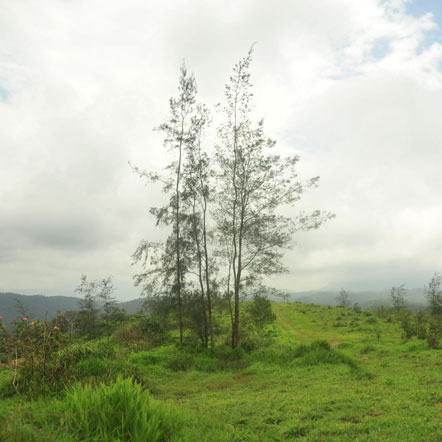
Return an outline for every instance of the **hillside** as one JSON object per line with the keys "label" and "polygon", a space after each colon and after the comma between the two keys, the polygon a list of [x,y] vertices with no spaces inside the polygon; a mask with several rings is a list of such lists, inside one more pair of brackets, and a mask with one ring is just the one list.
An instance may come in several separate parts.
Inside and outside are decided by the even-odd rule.
{"label": "hillside", "polygon": [[[439,442],[442,438],[442,389],[441,350],[430,349],[424,339],[404,338],[400,318],[389,311],[384,317],[368,311],[307,304],[278,302],[272,305],[277,320],[268,326],[260,340],[250,340],[244,335],[243,348],[233,350],[224,345],[229,334],[227,313],[217,312],[217,346],[214,352],[199,347],[191,339],[186,346],[177,346],[177,332],[172,329],[168,339],[154,346],[149,339],[129,333],[113,335],[110,348],[102,338],[82,344],[74,343],[72,352],[55,353],[56,358],[76,353],[78,359],[66,366],[80,382],[57,398],[50,396],[37,402],[29,400],[29,394],[14,397],[9,387],[14,372],[5,365],[0,367],[0,425],[6,442],[21,440],[39,442],[43,440],[50,442],[92,440],[112,440],[124,430],[135,434],[132,439],[127,436],[118,440],[211,441],[215,442],[248,441],[397,441],[401,440]],[[142,430],[150,432],[149,425],[159,433],[155,439],[140,435]],[[122,326],[124,330],[135,330],[137,322]],[[140,419],[144,407],[148,416]],[[125,418],[113,419],[114,412]],[[149,413],[156,416],[149,421]]]}
{"label": "hillside", "polygon": [[[14,293],[0,293],[0,316],[3,316],[3,323],[8,324],[22,316],[17,306],[17,301],[21,303],[26,312],[26,315],[33,319],[50,319],[56,315],[58,311],[62,312],[79,310],[79,302],[80,298],[75,297],[59,296],[27,295],[23,295]],[[140,307],[143,301],[140,299],[133,300],[119,303],[118,307],[125,310],[129,314],[134,314]]]}

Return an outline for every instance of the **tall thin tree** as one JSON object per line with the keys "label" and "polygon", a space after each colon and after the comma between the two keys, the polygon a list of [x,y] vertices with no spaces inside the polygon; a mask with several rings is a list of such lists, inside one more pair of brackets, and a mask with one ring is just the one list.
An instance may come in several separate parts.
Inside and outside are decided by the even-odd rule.
{"label": "tall thin tree", "polygon": [[290,246],[292,235],[296,230],[307,230],[318,227],[333,215],[316,211],[309,215],[302,214],[294,220],[279,214],[277,209],[284,205],[291,205],[300,199],[302,193],[309,187],[316,186],[319,178],[315,177],[304,183],[299,181],[295,168],[299,160],[297,156],[284,158],[272,152],[275,142],[265,136],[263,121],[253,124],[251,118],[253,96],[249,70],[253,51],[253,46],[247,56],[234,66],[233,73],[225,87],[224,123],[219,127],[216,159],[219,173],[218,196],[216,216],[219,235],[228,246],[229,265],[232,277],[234,305],[232,333],[232,348],[238,347],[240,340],[240,297],[245,285],[256,283],[262,276],[283,272],[285,269],[281,262],[282,250]]}
{"label": "tall thin tree", "polygon": [[[185,270],[184,241],[182,231],[183,218],[182,207],[182,178],[184,147],[189,139],[189,127],[191,123],[197,89],[195,80],[193,75],[189,75],[183,63],[179,83],[179,93],[177,98],[171,98],[169,102],[169,115],[166,121],[156,128],[165,134],[164,145],[174,156],[173,160],[166,169],[168,174],[163,180],[163,191],[170,195],[169,204],[164,207],[151,209],[157,220],[157,224],[172,225],[172,233],[162,250],[163,257],[154,259],[155,263],[169,261],[173,254],[173,282],[170,289],[177,302],[180,344],[183,345],[183,298],[182,293],[184,284]],[[152,243],[142,241],[133,256],[135,261],[144,260],[147,264],[145,257],[149,249],[159,249]],[[153,182],[162,178],[158,174],[143,171],[135,167],[134,171]],[[167,281],[171,275],[171,266],[167,265],[167,271],[163,272],[157,268],[155,273],[162,273]],[[151,270],[136,276],[135,281],[139,283],[148,276]]]}
{"label": "tall thin tree", "polygon": [[214,348],[214,339],[212,310],[211,263],[209,257],[209,238],[210,234],[208,224],[209,206],[212,190],[209,177],[213,174],[207,152],[203,150],[202,141],[204,133],[210,121],[209,109],[202,105],[198,105],[192,121],[191,137],[186,145],[186,159],[184,171],[184,198],[189,207],[188,228],[190,241],[193,243],[194,259],[197,269],[197,273],[200,290],[204,321],[206,332],[206,340],[205,345],[207,345],[207,334],[210,335],[211,348]]}

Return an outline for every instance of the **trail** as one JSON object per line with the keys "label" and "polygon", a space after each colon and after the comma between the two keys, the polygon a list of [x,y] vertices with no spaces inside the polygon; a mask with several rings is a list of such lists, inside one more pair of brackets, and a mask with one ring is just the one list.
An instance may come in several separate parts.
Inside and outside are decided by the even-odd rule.
{"label": "trail", "polygon": [[291,331],[296,333],[306,338],[312,338],[314,337],[296,328],[295,327],[291,321],[280,311],[280,307],[276,304],[274,304],[274,308],[276,315],[277,319],[277,323],[286,331]]}

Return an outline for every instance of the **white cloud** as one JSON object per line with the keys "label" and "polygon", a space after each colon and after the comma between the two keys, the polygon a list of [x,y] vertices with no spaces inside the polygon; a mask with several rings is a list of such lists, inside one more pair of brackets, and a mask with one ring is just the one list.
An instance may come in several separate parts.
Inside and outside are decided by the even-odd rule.
{"label": "white cloud", "polygon": [[2,209],[0,224],[0,288],[72,293],[83,271],[93,278],[113,274],[124,298],[137,295],[131,284],[130,255],[140,238],[161,236],[147,214],[148,207],[160,203],[159,192],[147,190],[130,171],[127,161],[152,169],[165,163],[160,135],[151,131],[167,113],[168,99],[175,92],[179,65],[183,57],[196,75],[202,98],[212,104],[222,99],[222,88],[233,64],[257,41],[253,71],[258,115],[265,115],[267,132],[278,140],[281,151],[301,153],[300,171],[303,176],[322,175],[320,188],[307,194],[300,207],[333,210],[338,217],[321,230],[298,236],[298,247],[286,257],[292,274],[274,281],[281,288],[306,289],[368,284],[380,286],[410,281],[423,284],[442,264],[437,249],[442,240],[439,200],[442,130],[438,120],[442,108],[441,43],[425,41],[426,33],[437,26],[431,13],[421,17],[406,15],[406,1],[349,0],[277,1],[168,1],[162,2],[72,1],[50,0],[43,2],[23,1],[0,3],[0,87],[3,92],[0,101],[0,202]]}

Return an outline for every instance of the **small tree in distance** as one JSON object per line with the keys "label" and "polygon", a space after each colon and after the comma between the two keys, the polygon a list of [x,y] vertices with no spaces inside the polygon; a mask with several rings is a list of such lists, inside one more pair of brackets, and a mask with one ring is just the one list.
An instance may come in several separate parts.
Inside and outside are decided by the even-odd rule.
{"label": "small tree in distance", "polygon": [[247,306],[247,310],[250,316],[250,320],[254,325],[259,334],[262,334],[264,329],[267,324],[270,324],[276,320],[276,317],[272,310],[271,302],[266,296],[260,293],[255,293],[252,300]]}
{"label": "small tree in distance", "polygon": [[109,342],[111,331],[111,318],[112,314],[116,311],[117,302],[116,298],[112,296],[114,289],[111,277],[109,277],[101,280],[98,284],[99,291],[97,296],[102,302],[102,306],[104,313],[102,318],[105,324],[106,334],[108,342]]}
{"label": "small tree in distance", "polygon": [[95,299],[96,293],[96,282],[94,281],[89,282],[86,275],[82,275],[80,285],[75,291],[83,297],[79,302],[80,310],[77,316],[77,328],[82,335],[86,335],[90,337],[93,337],[96,331],[98,316],[98,310]]}
{"label": "small tree in distance", "polygon": [[435,273],[429,284],[425,289],[426,295],[428,302],[431,314],[436,315],[442,315],[442,303],[441,276],[439,273]]}
{"label": "small tree in distance", "polygon": [[405,293],[406,291],[404,287],[406,285],[404,284],[401,285],[397,287],[393,286],[390,293],[391,298],[392,302],[392,306],[395,311],[400,311],[405,309],[406,307],[406,302],[404,298]]}
{"label": "small tree in distance", "polygon": [[338,305],[345,308],[350,307],[351,304],[348,292],[344,289],[342,288],[339,293],[339,294],[336,299],[337,299]]}

